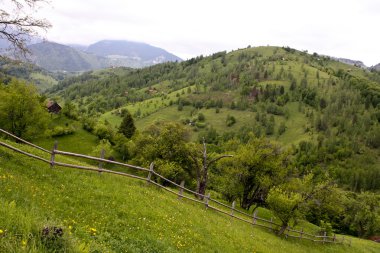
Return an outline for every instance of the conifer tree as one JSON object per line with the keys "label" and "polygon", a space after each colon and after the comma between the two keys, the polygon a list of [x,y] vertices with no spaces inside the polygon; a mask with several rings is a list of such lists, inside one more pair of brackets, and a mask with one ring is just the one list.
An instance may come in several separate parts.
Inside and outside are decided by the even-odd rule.
{"label": "conifer tree", "polygon": [[133,118],[129,111],[125,110],[124,112],[123,110],[123,119],[121,123],[119,128],[119,132],[122,133],[125,137],[130,138],[132,137],[136,130],[136,129]]}

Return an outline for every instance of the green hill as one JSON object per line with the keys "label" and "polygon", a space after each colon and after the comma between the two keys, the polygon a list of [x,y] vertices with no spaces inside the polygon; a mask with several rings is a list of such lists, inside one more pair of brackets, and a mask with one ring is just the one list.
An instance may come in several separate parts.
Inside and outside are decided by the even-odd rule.
{"label": "green hill", "polygon": [[309,169],[318,167],[322,170],[330,170],[343,188],[359,192],[363,190],[379,191],[380,187],[380,108],[380,73],[345,64],[325,56],[310,54],[286,47],[259,47],[236,50],[229,53],[219,52],[207,57],[200,56],[180,63],[165,63],[138,70],[113,69],[108,71],[88,73],[82,77],[66,79],[49,91],[48,95],[57,95],[68,101],[75,103],[80,111],[87,117],[105,120],[115,127],[120,125],[122,109],[128,109],[133,115],[140,132],[157,120],[168,120],[181,122],[193,131],[193,141],[206,137],[208,143],[217,145],[234,138],[244,139],[251,133],[258,137],[262,136],[281,142],[284,146],[293,147],[301,160],[299,166]]}
{"label": "green hill", "polygon": [[56,85],[60,79],[64,79],[64,74],[55,74],[48,71],[39,67],[29,63],[24,63],[19,61],[15,61],[4,57],[0,59],[0,79],[4,82],[9,82],[11,78],[15,78],[22,79],[28,82],[32,83],[36,85],[41,92]]}
{"label": "green hill", "polygon": [[[203,205],[193,204],[184,200],[180,201],[173,195],[139,181],[116,176],[58,168],[52,169],[47,165],[4,148],[0,146],[0,252],[7,252],[276,252],[280,251],[287,252],[379,252],[380,245],[369,241],[352,238],[352,246],[344,245],[325,245],[301,240],[280,238],[266,230],[255,227],[205,209]],[[7,141],[11,145],[47,158],[45,154],[35,151],[27,147]],[[58,157],[60,161],[72,163],[77,161]],[[258,211],[265,215],[265,209]]]}

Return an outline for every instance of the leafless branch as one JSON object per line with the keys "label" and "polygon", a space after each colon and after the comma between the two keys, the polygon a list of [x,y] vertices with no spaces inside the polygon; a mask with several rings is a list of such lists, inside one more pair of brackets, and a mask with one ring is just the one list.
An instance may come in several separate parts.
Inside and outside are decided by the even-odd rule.
{"label": "leafless branch", "polygon": [[7,0],[17,8],[10,13],[3,9],[0,9],[0,39],[4,39],[10,43],[10,49],[12,49],[16,52],[21,54],[22,56],[26,56],[29,52],[26,44],[30,36],[36,36],[40,30],[45,30],[45,31],[51,27],[51,24],[45,19],[38,19],[28,14],[25,10],[25,8],[36,9],[38,3],[48,3],[44,0]]}

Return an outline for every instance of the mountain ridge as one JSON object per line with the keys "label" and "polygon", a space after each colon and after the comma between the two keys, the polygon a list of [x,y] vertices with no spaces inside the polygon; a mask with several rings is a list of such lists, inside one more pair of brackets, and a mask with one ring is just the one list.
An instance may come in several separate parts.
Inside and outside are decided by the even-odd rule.
{"label": "mountain ridge", "polygon": [[75,44],[64,45],[59,43],[46,41],[27,46],[31,53],[31,61],[37,65],[51,71],[57,71],[80,72],[107,68],[112,67],[128,67],[139,68],[169,61],[182,61],[182,59],[170,53],[165,50],[145,43],[125,41],[123,40],[118,41],[114,40],[105,40],[94,43],[88,46]]}

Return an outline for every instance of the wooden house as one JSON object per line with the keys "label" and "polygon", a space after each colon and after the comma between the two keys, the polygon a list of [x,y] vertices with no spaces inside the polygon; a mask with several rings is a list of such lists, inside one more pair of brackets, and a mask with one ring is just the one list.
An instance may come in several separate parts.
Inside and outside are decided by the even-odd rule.
{"label": "wooden house", "polygon": [[52,101],[49,101],[47,105],[48,112],[51,113],[57,114],[60,113],[61,109],[62,109],[60,105],[56,102]]}

